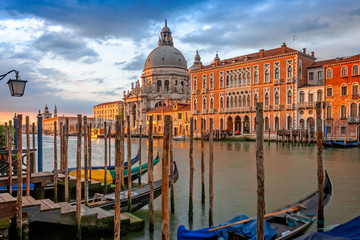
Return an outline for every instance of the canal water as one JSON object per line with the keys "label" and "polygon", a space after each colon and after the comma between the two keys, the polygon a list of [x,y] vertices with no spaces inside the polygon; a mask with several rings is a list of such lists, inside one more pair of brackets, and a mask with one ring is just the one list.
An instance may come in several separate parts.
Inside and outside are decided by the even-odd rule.
{"label": "canal water", "polygon": [[[244,214],[250,217],[256,216],[256,175],[255,142],[214,142],[214,225],[217,225],[240,213]],[[264,148],[265,176],[265,190],[266,212],[270,212],[298,200],[313,191],[317,188],[317,151],[315,145],[286,145],[273,143],[269,146],[266,142]],[[327,170],[332,181],[334,190],[334,195],[330,203],[325,210],[325,225],[331,225],[342,223],[360,215],[360,148],[353,149],[323,149],[324,166]],[[174,142],[174,157],[180,173],[179,178],[175,185],[175,213],[170,215],[170,239],[176,239],[176,231],[178,226],[182,224],[188,228],[195,229],[207,227],[208,221],[208,178],[209,144],[205,142],[206,194],[207,199],[205,205],[201,205],[201,198],[200,141],[194,141],[194,164],[195,168],[194,183],[194,219],[192,224],[188,224],[189,169],[189,142]],[[145,220],[145,231],[138,233],[132,233],[121,237],[121,239],[161,239],[161,196],[155,202],[155,230],[153,234],[149,233],[148,228],[149,210],[147,206],[133,214]],[[44,146],[44,170],[53,170],[53,136],[43,136]],[[63,229],[58,231],[45,231],[35,237],[39,239],[72,239],[74,235],[74,229]],[[92,140],[93,166],[103,165],[104,151],[104,139]],[[76,137],[69,137],[69,167],[75,167],[76,149]],[[113,234],[98,234],[84,233],[84,239],[113,239]],[[132,140],[132,156],[137,155],[139,138]],[[161,179],[161,162],[154,169],[155,180]],[[147,155],[147,139],[143,139],[141,152],[144,159]],[[154,140],[154,153],[161,150],[162,140]],[[112,164],[114,164],[114,139],[112,139]],[[147,175],[144,175],[142,182],[146,185]],[[317,224],[313,224],[310,230],[314,231]]]}

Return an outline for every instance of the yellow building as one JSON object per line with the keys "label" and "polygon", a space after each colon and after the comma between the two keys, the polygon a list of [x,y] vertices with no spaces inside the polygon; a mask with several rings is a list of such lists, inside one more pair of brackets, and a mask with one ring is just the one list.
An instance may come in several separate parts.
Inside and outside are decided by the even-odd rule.
{"label": "yellow building", "polygon": [[[56,116],[58,117],[54,117],[46,119],[43,120],[43,134],[50,135],[54,134],[54,124],[56,121],[57,125],[57,134],[60,134],[60,124],[61,122],[64,126],[66,122],[66,118],[68,118],[69,124],[69,134],[75,134],[76,132],[76,125],[78,121],[78,118],[76,117]],[[87,117],[87,123],[90,124],[94,125],[94,119],[90,117]],[[84,123],[82,117],[82,132],[83,130]]]}
{"label": "yellow building", "polygon": [[148,129],[150,116],[153,116],[153,134],[159,136],[163,136],[164,126],[164,116],[168,115],[172,116],[173,124],[173,128],[172,130],[173,136],[183,135],[188,136],[190,135],[190,104],[173,102],[173,103],[166,106],[161,106],[154,109],[146,113],[147,125],[147,131]]}
{"label": "yellow building", "polygon": [[120,114],[121,108],[123,105],[123,101],[116,101],[112,102],[102,103],[95,106],[93,106],[93,116],[95,120],[101,120],[99,121],[110,120],[116,120],[116,116]]}

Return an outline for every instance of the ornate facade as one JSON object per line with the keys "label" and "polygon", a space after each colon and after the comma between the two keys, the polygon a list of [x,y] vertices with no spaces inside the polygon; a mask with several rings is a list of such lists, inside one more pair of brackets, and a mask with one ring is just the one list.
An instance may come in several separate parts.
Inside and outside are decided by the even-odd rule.
{"label": "ornate facade", "polygon": [[165,19],[165,25],[162,29],[158,43],[158,47],[151,52],[146,59],[141,77],[141,84],[139,80],[131,84],[131,90],[127,92],[124,92],[125,116],[130,115],[130,125],[133,131],[138,131],[141,126],[144,132],[146,125],[146,112],[151,110],[166,103],[166,99],[170,99],[170,103],[175,102],[185,102],[185,99],[190,97],[189,77],[187,67],[187,63],[181,52],[173,46],[173,39]]}

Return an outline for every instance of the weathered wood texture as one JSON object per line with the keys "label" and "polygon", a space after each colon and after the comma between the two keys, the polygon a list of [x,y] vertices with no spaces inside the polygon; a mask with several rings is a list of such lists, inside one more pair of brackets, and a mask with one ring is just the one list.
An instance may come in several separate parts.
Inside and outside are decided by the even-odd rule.
{"label": "weathered wood texture", "polygon": [[63,173],[64,169],[63,171],[64,161],[65,154],[64,143],[64,129],[63,122],[60,122],[59,128],[60,127],[59,131],[60,133],[60,173]]}
{"label": "weathered wood texture", "polygon": [[214,199],[213,186],[214,163],[213,152],[213,118],[210,118],[210,127],[209,146],[209,227],[213,225],[213,203]]}
{"label": "weathered wood texture", "polygon": [[201,190],[202,188],[201,197],[201,203],[204,204],[205,204],[205,168],[204,151],[204,119],[201,119]]}
{"label": "weathered wood texture", "polygon": [[174,166],[173,157],[173,133],[172,135],[173,129],[173,121],[171,116],[170,120],[169,135],[169,143],[170,161],[170,190],[171,194],[170,198],[170,208],[172,213],[176,212],[175,211],[175,203],[174,184],[174,179],[173,170]]}
{"label": "weathered wood texture", "polygon": [[[142,143],[142,129],[140,124],[139,142],[138,156],[139,160],[139,166],[143,166],[142,165],[142,158],[141,154],[142,146],[141,147]],[[139,169],[139,175],[138,182],[140,186],[141,183],[141,175],[142,175],[141,171],[141,167]]]}
{"label": "weathered wood texture", "polygon": [[84,180],[84,195],[85,205],[87,205],[89,201],[89,193],[88,174],[88,135],[87,116],[84,116],[83,119],[84,126],[83,128],[84,134],[83,132],[84,140]]}
{"label": "weathered wood texture", "polygon": [[121,208],[120,207],[120,198],[121,184],[120,171],[120,146],[121,136],[120,115],[116,116],[115,133],[115,207],[114,228],[114,240],[119,240],[120,238],[120,230],[121,226],[120,215]]}
{"label": "weathered wood texture", "polygon": [[154,231],[154,188],[153,169],[153,117],[152,115],[150,116],[148,134],[149,134],[148,139],[148,168],[149,166],[148,175],[148,183],[150,186],[150,201],[149,208],[150,206],[149,226],[149,230],[150,232]]}
{"label": "weathered wood texture", "polygon": [[262,240],[264,239],[264,223],[265,205],[264,182],[264,167],[263,146],[264,140],[263,117],[263,103],[259,102],[256,105],[256,157],[257,179],[257,239]]}
{"label": "weathered wood texture", "polygon": [[107,192],[107,149],[108,151],[107,146],[107,124],[108,123],[104,122],[104,149],[105,147],[104,152],[104,191],[106,195]]}
{"label": "weathered wood texture", "polygon": [[11,196],[12,192],[12,173],[13,175],[12,170],[13,172],[12,167],[13,169],[12,164],[12,121],[9,121],[9,136],[8,141],[9,157],[9,170],[8,185],[9,193]]}
{"label": "weathered wood texture", "polygon": [[323,231],[324,225],[324,199],[323,192],[324,172],[323,168],[322,149],[322,144],[323,138],[322,129],[321,108],[321,103],[319,102],[317,103],[316,104],[316,122],[317,134],[316,132],[317,138],[317,164],[318,170],[317,168],[318,182],[318,220],[317,225],[318,231]]}
{"label": "weathered wood texture", "polygon": [[64,165],[65,171],[64,186],[65,190],[64,193],[65,197],[65,201],[69,201],[69,187],[68,189],[69,184],[68,177],[69,177],[68,166],[68,138],[69,126],[69,122],[68,118],[66,118],[65,125],[65,131],[64,152]]}
{"label": "weathered wood texture", "polygon": [[191,221],[193,220],[193,175],[194,171],[193,154],[193,117],[191,117],[190,120],[190,142],[189,161],[190,176],[189,183],[189,201],[188,216],[188,220]]}
{"label": "weathered wood texture", "polygon": [[[131,174],[131,132],[130,121],[130,117],[128,114],[127,119],[127,168],[128,176],[131,176],[128,174]],[[131,181],[131,177],[128,177],[128,181],[127,185],[128,189],[128,208],[129,212],[132,212],[131,199],[131,190],[132,186]]]}
{"label": "weathered wood texture", "polygon": [[163,152],[162,173],[162,180],[163,178],[162,185],[162,221],[161,228],[162,232],[161,239],[164,240],[168,240],[169,238],[169,206],[168,189],[169,169],[168,162],[169,138],[170,118],[171,117],[166,115],[165,117],[164,115],[164,126],[163,147]]}
{"label": "weathered wood texture", "polygon": [[17,212],[16,219],[17,237],[21,239],[22,239],[22,196],[23,192],[22,183],[22,170],[21,172],[22,166],[22,115],[20,114],[18,115],[17,130],[18,147],[17,160],[17,165],[18,169],[17,174],[17,183],[18,187],[17,192]]}
{"label": "weathered wood texture", "polygon": [[77,233],[76,237],[81,240],[81,137],[82,119],[82,115],[78,114],[78,121],[76,130],[77,140],[77,158],[76,165],[77,169],[76,180],[76,209],[77,229]]}
{"label": "weathered wood texture", "polygon": [[[54,181],[53,179],[54,187],[54,201],[57,202],[58,200],[57,179],[58,175],[57,170],[58,170],[57,161],[57,121],[54,121]],[[29,196],[28,194],[27,196]]]}
{"label": "weathered wood texture", "polygon": [[92,151],[91,134],[92,125],[90,122],[88,132],[88,160],[89,174],[89,178],[91,181],[92,177]]}

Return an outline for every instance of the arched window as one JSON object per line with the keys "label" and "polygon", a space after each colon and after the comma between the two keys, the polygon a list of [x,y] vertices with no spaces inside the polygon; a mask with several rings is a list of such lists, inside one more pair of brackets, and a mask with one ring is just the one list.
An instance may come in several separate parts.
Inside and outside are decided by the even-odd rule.
{"label": "arched window", "polygon": [[226,80],[226,85],[228,88],[229,84],[229,75],[227,75]]}
{"label": "arched window", "polygon": [[314,96],[313,92],[309,91],[308,96],[308,102],[310,103],[314,101]]}
{"label": "arched window", "polygon": [[275,93],[275,105],[279,105],[280,104],[280,100],[279,93],[278,91],[276,92]]}
{"label": "arched window", "polygon": [[194,110],[197,110],[197,100],[195,99],[193,100]]}
{"label": "arched window", "polygon": [[291,116],[288,116],[287,121],[287,129],[290,130],[292,129],[292,120]]}
{"label": "arched window", "polygon": [[346,107],[347,106],[343,105],[341,107],[341,119],[346,119],[346,114],[347,116],[346,111]]}
{"label": "arched window", "polygon": [[291,65],[289,65],[288,68],[288,73],[287,71],[288,75],[288,76],[286,77],[291,78],[293,77],[293,69]]}
{"label": "arched window", "polygon": [[157,92],[160,92],[162,87],[162,84],[161,80],[158,80],[157,83]]}
{"label": "arched window", "polygon": [[237,96],[235,96],[234,99],[234,107],[237,107]]}
{"label": "arched window", "polygon": [[290,89],[287,94],[287,104],[292,104],[292,93]]}
{"label": "arched window", "polygon": [[280,123],[279,118],[277,115],[275,118],[275,124],[274,128],[275,126],[275,131],[279,130],[280,128]]}
{"label": "arched window", "polygon": [[204,98],[203,101],[203,108],[205,111],[206,107],[206,98]]}
{"label": "arched window", "polygon": [[241,107],[242,105],[241,95],[239,95],[238,98],[238,106]]}
{"label": "arched window", "polygon": [[352,86],[352,94],[354,97],[358,96],[358,84],[356,83],[355,82]]}
{"label": "arched window", "polygon": [[327,77],[328,78],[332,78],[332,69],[328,69],[326,74],[328,75],[326,75]]}
{"label": "arched window", "polygon": [[224,100],[222,96],[220,99],[220,108],[223,109],[224,105]]}
{"label": "arched window", "polygon": [[231,95],[230,100],[230,105],[232,109],[233,106],[233,97]]}
{"label": "arched window", "polygon": [[342,96],[346,96],[347,94],[347,85],[345,84],[344,83],[341,87],[341,94]]}
{"label": "arched window", "polygon": [[269,118],[267,117],[265,117],[265,125],[264,123],[265,127],[264,125],[265,129],[263,130],[268,131],[269,131],[269,126],[270,122],[269,124]]}
{"label": "arched window", "polygon": [[254,71],[254,82],[255,84],[259,83],[258,72],[259,71]]}
{"label": "arched window", "polygon": [[265,96],[265,104],[267,107],[270,103],[269,102],[269,93],[266,93]]}
{"label": "arched window", "polygon": [[254,106],[258,101],[258,95],[256,94],[254,94]]}
{"label": "arched window", "polygon": [[350,108],[350,117],[357,117],[357,104],[355,103],[351,103]]}
{"label": "arched window", "polygon": [[194,90],[197,90],[197,81],[194,77],[193,84]]}
{"label": "arched window", "polygon": [[269,69],[266,69],[265,72],[265,82],[269,82],[270,80],[270,74]]}
{"label": "arched window", "polygon": [[346,66],[345,66],[341,68],[341,76],[347,76],[348,74],[347,70],[348,70]]}
{"label": "arched window", "polygon": [[305,95],[304,91],[301,91],[299,95],[300,99],[299,100],[300,103],[304,103],[305,101]]}
{"label": "arched window", "polygon": [[317,93],[317,101],[319,102],[323,101],[322,98],[323,100],[323,95],[322,97],[323,93],[322,90],[318,90]]}
{"label": "arched window", "polygon": [[331,106],[327,106],[326,111],[326,118],[328,119],[332,119],[332,107]]}
{"label": "arched window", "polygon": [[230,107],[229,98],[230,97],[226,97],[226,108],[229,108]]}
{"label": "arched window", "polygon": [[170,89],[170,85],[169,80],[166,80],[164,84],[164,89],[167,93]]}
{"label": "arched window", "polygon": [[246,96],[244,94],[242,100],[243,98],[243,107],[246,107]]}
{"label": "arched window", "polygon": [[250,83],[251,82],[250,77],[251,79],[250,73],[247,73],[247,83]]}
{"label": "arched window", "polygon": [[247,106],[250,106],[250,95],[247,95]]}
{"label": "arched window", "polygon": [[327,97],[332,97],[333,96],[332,91],[332,86],[328,86],[326,90],[327,90],[326,95],[327,93]]}
{"label": "arched window", "polygon": [[210,109],[213,109],[214,107],[214,102],[213,98],[210,98]]}
{"label": "arched window", "polygon": [[275,79],[279,79],[280,78],[280,74],[279,69],[277,66],[275,69]]}
{"label": "arched window", "polygon": [[352,68],[352,75],[358,75],[359,73],[359,69],[358,65],[354,65]]}

